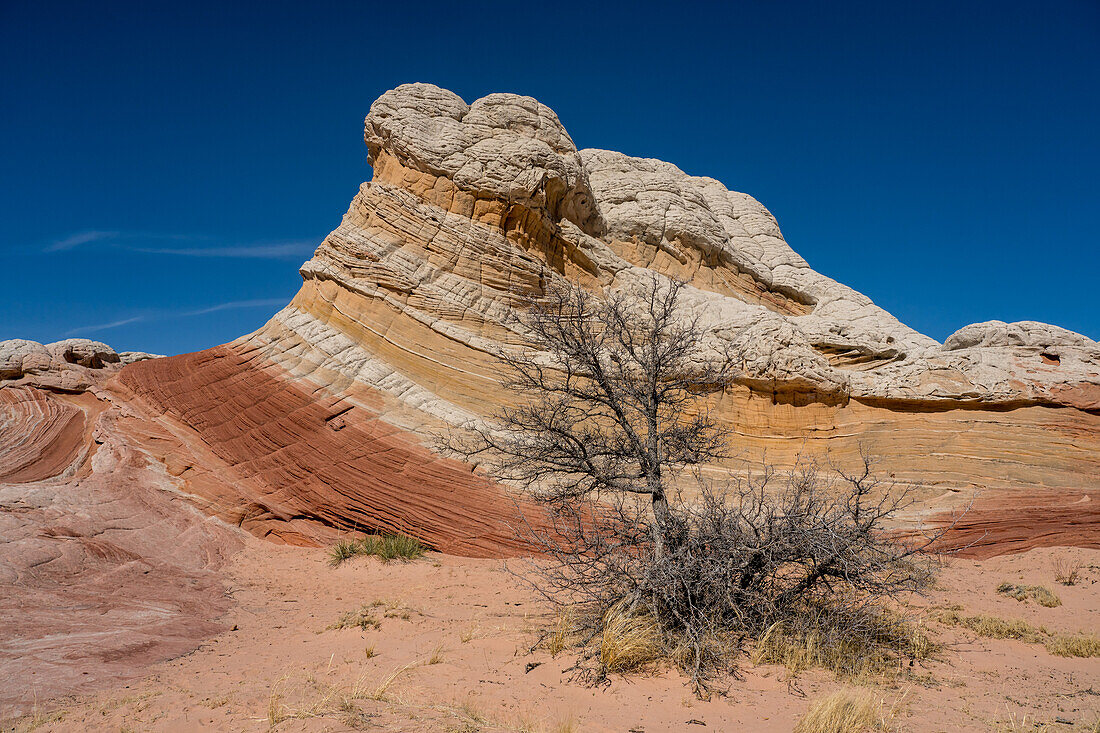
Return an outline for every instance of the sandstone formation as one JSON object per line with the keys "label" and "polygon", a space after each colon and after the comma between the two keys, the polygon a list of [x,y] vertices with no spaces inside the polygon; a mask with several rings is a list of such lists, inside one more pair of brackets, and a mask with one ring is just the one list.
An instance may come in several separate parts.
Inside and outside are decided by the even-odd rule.
{"label": "sandstone formation", "polygon": [[[711,409],[733,428],[746,458],[789,466],[801,456],[845,463],[864,445],[881,458],[880,470],[899,482],[924,486],[911,519],[941,520],[938,514],[979,499],[966,522],[983,526],[982,547],[1016,549],[1034,544],[1100,544],[1093,499],[1100,481],[1100,344],[1048,324],[991,322],[964,327],[941,344],[901,323],[861,294],[817,272],[786,243],[774,217],[754,198],[664,162],[600,150],[578,150],[554,111],[528,97],[495,93],[469,104],[451,92],[426,84],[408,84],[381,95],[366,118],[364,138],[375,176],[358,191],[342,221],[301,268],[303,286],[292,302],[257,332],[208,351],[164,359],[114,352],[104,344],[73,340],[45,346],[25,341],[0,342],[0,383],[16,387],[0,404],[36,424],[0,461],[0,476],[40,480],[86,460],[93,451],[76,437],[89,417],[45,402],[24,388],[93,394],[125,440],[181,483],[181,493],[205,512],[260,535],[298,544],[324,541],[341,531],[386,529],[415,533],[442,550],[475,555],[514,553],[510,527],[527,514],[508,491],[434,449],[433,435],[484,419],[516,396],[502,393],[495,353],[524,343],[511,314],[555,279],[567,278],[600,292],[631,288],[653,273],[688,281],[687,307],[703,316],[715,353],[737,353],[735,386],[712,399]],[[1047,522],[1041,533],[1001,515],[1026,506],[1031,527]],[[981,520],[986,508],[1002,519]]]}
{"label": "sandstone formation", "polygon": [[76,394],[23,385],[0,388],[0,615],[4,618],[0,636],[0,718],[30,711],[36,701],[126,679],[151,662],[188,652],[223,626],[218,620],[230,604],[218,567],[241,543],[240,531],[199,513],[182,491],[184,482],[167,474],[164,466],[130,443],[118,425],[119,413],[108,401],[89,392]]}
{"label": "sandstone formation", "polygon": [[[983,526],[979,545],[1018,549],[1035,544],[1100,543],[1091,496],[1100,486],[1100,345],[1083,336],[1047,324],[993,322],[965,327],[941,345],[901,323],[861,294],[813,271],[786,243],[774,218],[759,202],[712,179],[689,176],[668,163],[597,150],[577,150],[555,114],[531,98],[496,93],[468,105],[456,95],[429,85],[412,84],[387,92],[370,109],[364,133],[375,178],[362,186],[341,223],[300,270],[305,281],[299,294],[262,329],[232,345],[282,369],[289,379],[344,398],[381,400],[383,420],[421,434],[483,418],[511,398],[499,389],[494,353],[524,340],[511,324],[510,311],[553,278],[567,278],[604,291],[630,287],[652,272],[689,281],[688,299],[710,326],[716,352],[732,345],[740,358],[737,385],[711,407],[730,422],[748,456],[789,466],[800,455],[846,462],[864,445],[882,458],[881,469],[899,482],[923,485],[926,502],[914,518],[960,507],[980,496],[966,522]],[[1027,507],[1029,523],[978,520],[984,508]],[[1067,514],[1085,521],[1066,524]]]}
{"label": "sandstone formation", "polygon": [[687,281],[686,308],[702,315],[714,354],[735,353],[735,384],[707,405],[736,434],[739,459],[719,468],[736,473],[762,458],[782,468],[806,457],[845,465],[864,446],[880,458],[879,471],[898,483],[922,486],[906,524],[949,522],[952,512],[973,504],[948,539],[979,557],[1052,545],[1100,546],[1100,345],[1081,335],[1047,324],[990,322],[965,326],[941,344],[900,322],[861,294],[815,271],[787,245],[774,217],[753,198],[664,162],[600,150],[578,150],[553,110],[528,97],[497,93],[468,104],[449,90],[411,83],[385,93],[370,108],[364,135],[374,179],[361,185],[342,221],[301,268],[303,287],[262,329],[224,346],[170,358],[116,352],[104,343],[75,338],[47,345],[25,340],[0,341],[0,608],[10,622],[0,633],[0,678],[21,680],[0,706],[30,700],[194,647],[226,604],[216,569],[244,531],[289,544],[319,544],[350,531],[405,531],[448,553],[501,557],[521,552],[513,529],[536,515],[509,490],[434,448],[436,436],[480,420],[517,398],[500,388],[497,354],[525,343],[512,313],[564,277],[600,293],[632,288],[654,273]]}

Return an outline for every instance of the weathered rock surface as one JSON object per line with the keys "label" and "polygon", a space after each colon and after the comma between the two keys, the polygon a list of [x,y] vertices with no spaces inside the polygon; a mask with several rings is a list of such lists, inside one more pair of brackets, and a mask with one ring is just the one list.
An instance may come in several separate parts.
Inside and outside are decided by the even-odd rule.
{"label": "weathered rock surface", "polygon": [[937,523],[974,501],[952,536],[973,554],[990,555],[1045,545],[1100,545],[1100,345],[1080,334],[1035,322],[973,324],[939,344],[898,321],[861,294],[817,272],[787,244],[774,217],[754,198],[664,162],[577,148],[554,112],[528,97],[497,93],[469,104],[451,92],[421,83],[388,91],[372,105],[363,133],[375,177],[361,186],[341,222],[302,267],[300,292],[260,330],[225,346],[171,358],[116,352],[103,343],[75,338],[47,345],[22,340],[0,341],[0,613],[15,621],[0,628],[0,678],[20,680],[0,706],[70,689],[194,647],[226,604],[216,570],[241,530],[290,544],[326,543],[346,530],[410,532],[445,552],[501,557],[519,552],[512,528],[532,515],[507,489],[432,449],[435,435],[489,415],[517,398],[500,388],[496,354],[523,342],[510,315],[554,279],[567,278],[600,293],[631,288],[653,272],[687,281],[686,307],[702,315],[714,352],[737,354],[734,385],[707,406],[730,427],[745,458],[786,466],[808,456],[844,465],[865,446],[880,458],[879,470],[899,483],[923,485],[909,520]]}
{"label": "weathered rock surface", "polygon": [[[881,469],[900,482],[926,485],[927,510],[958,505],[976,493],[996,505],[1079,506],[1100,487],[1100,345],[1081,335],[1035,322],[973,324],[941,344],[902,323],[861,294],[817,272],[787,244],[775,219],[760,202],[713,179],[691,176],[671,164],[602,150],[578,150],[555,112],[531,98],[498,93],[468,104],[451,92],[426,84],[408,84],[381,95],[365,119],[364,136],[375,177],[360,187],[342,221],[301,268],[304,283],[297,297],[257,332],[216,350],[122,366],[145,355],[118,355],[98,342],[0,342],[0,384],[94,394],[109,404],[129,442],[167,467],[201,509],[261,535],[296,543],[322,541],[341,529],[396,529],[415,532],[444,549],[467,554],[506,554],[516,551],[503,527],[524,515],[504,489],[431,452],[432,435],[487,416],[516,397],[500,390],[495,353],[523,342],[510,315],[554,279],[567,278],[600,292],[630,288],[654,272],[688,281],[686,305],[704,318],[715,353],[736,352],[736,386],[711,400],[712,413],[730,424],[747,455],[786,465],[803,456],[848,460],[864,444],[882,458]],[[42,417],[33,445],[10,451],[4,471],[48,474],[80,454],[70,444],[76,418],[60,413]],[[1056,520],[1041,543],[1100,543],[1093,525],[1061,531]]]}
{"label": "weathered rock surface", "polygon": [[34,341],[19,339],[0,341],[0,386],[29,385],[70,392],[82,392],[91,387],[98,379],[93,371],[105,370],[113,371],[125,364],[159,357],[145,352],[117,352],[105,343],[86,339],[72,338],[44,345]]}
{"label": "weathered rock surface", "polygon": [[132,678],[150,663],[191,651],[205,638],[225,627],[218,621],[230,602],[217,568],[241,543],[241,531],[198,512],[181,489],[185,482],[166,473],[165,466],[131,444],[118,425],[119,413],[91,393],[71,394],[20,386],[0,388],[0,617],[0,680],[0,718],[31,711],[36,701]]}

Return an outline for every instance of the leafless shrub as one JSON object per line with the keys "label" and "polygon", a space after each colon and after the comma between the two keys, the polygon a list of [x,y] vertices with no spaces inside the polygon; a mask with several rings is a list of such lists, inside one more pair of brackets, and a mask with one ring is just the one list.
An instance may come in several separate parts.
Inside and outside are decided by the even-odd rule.
{"label": "leafless shrub", "polygon": [[655,520],[648,525],[658,546],[662,544],[668,509],[668,479],[673,469],[702,464],[725,454],[727,431],[704,410],[695,409],[701,394],[730,385],[732,378],[728,353],[703,347],[704,331],[698,314],[689,313],[679,304],[684,283],[652,276],[632,292],[610,293],[605,300],[582,288],[562,283],[549,284],[545,297],[530,304],[515,326],[526,334],[532,347],[507,351],[499,355],[504,367],[504,387],[530,396],[528,403],[499,411],[495,425],[468,425],[473,437],[454,432],[444,440],[447,448],[469,457],[484,460],[495,477],[524,487],[544,502],[562,504],[597,496],[624,494],[649,498]]}
{"label": "leafless shrub", "polygon": [[[928,637],[883,607],[899,594],[924,590],[933,578],[934,566],[922,552],[936,537],[904,545],[893,540],[882,524],[906,502],[905,492],[883,491],[870,477],[869,459],[862,473],[833,481],[807,464],[779,478],[773,471],[720,489],[703,485],[699,501],[670,506],[664,547],[659,551],[653,540],[652,517],[632,501],[607,502],[597,510],[572,504],[553,505],[548,528],[528,529],[527,536],[545,557],[530,565],[534,586],[556,605],[570,608],[575,639],[603,639],[608,618],[654,619],[666,654],[689,675],[699,695],[713,691],[715,674],[731,670],[736,652],[755,643],[758,661],[782,663],[795,672],[813,665],[840,670],[879,672],[905,659],[925,659],[934,648]],[[612,670],[600,663],[593,672],[595,680]]]}
{"label": "leafless shrub", "polygon": [[1052,567],[1056,581],[1065,586],[1073,586],[1078,582],[1083,565],[1080,560],[1059,556],[1052,561]]}
{"label": "leafless shrub", "polygon": [[603,641],[628,634],[641,665],[651,660],[651,642],[689,675],[699,696],[709,695],[720,672],[731,671],[736,651],[771,632],[772,641],[824,634],[829,644],[843,637],[850,648],[890,657],[917,656],[907,634],[889,631],[901,621],[888,621],[881,605],[898,594],[925,589],[935,569],[922,552],[944,533],[898,542],[887,532],[886,521],[910,502],[908,491],[876,480],[868,454],[855,474],[824,473],[808,462],[779,477],[771,468],[723,486],[699,479],[699,498],[686,503],[672,489],[672,476],[684,477],[687,469],[726,455],[729,433],[700,406],[702,396],[731,385],[736,359],[710,342],[697,314],[688,313],[679,299],[685,285],[653,276],[633,292],[600,297],[578,287],[555,285],[521,317],[519,325],[533,347],[505,352],[506,385],[530,396],[529,402],[500,412],[494,425],[468,425],[469,432],[452,435],[447,447],[483,463],[496,478],[521,485],[547,505],[547,523],[523,528],[523,535],[544,557],[528,576],[571,624],[569,635],[556,627],[551,642],[559,649],[567,635],[586,649],[581,658],[594,663],[585,669],[596,682],[615,669],[638,665],[608,663]]}

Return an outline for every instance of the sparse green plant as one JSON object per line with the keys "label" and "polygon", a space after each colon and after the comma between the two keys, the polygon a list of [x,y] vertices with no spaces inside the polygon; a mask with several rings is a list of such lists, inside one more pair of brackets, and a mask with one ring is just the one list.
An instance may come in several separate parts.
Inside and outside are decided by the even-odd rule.
{"label": "sparse green plant", "polygon": [[427,549],[418,539],[407,535],[389,534],[369,535],[361,540],[365,550],[365,554],[377,556],[384,561],[388,561],[396,559],[407,561],[418,559],[426,553]]}
{"label": "sparse green plant", "polygon": [[339,541],[329,549],[329,562],[331,566],[336,567],[348,560],[362,553],[361,550],[361,545],[357,540],[347,539]]}
{"label": "sparse green plant", "polygon": [[376,556],[384,562],[393,560],[410,561],[418,559],[427,553],[428,548],[416,538],[407,535],[395,534],[371,534],[358,539],[346,539],[338,542],[329,549],[329,564],[335,568],[355,556]]}
{"label": "sparse green plant", "polygon": [[996,589],[999,594],[1003,594],[1020,602],[1032,600],[1044,607],[1056,607],[1061,605],[1061,601],[1056,594],[1044,586],[1030,585],[1021,585],[1003,582]]}

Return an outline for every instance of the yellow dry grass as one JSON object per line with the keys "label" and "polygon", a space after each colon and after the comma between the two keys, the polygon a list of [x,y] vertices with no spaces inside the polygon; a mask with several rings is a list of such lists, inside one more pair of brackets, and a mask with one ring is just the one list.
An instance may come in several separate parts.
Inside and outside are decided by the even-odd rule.
{"label": "yellow dry grass", "polygon": [[964,616],[955,611],[950,611],[940,615],[939,620],[944,624],[966,628],[980,636],[997,639],[1015,639],[1030,643],[1043,644],[1050,654],[1066,657],[1100,657],[1100,637],[1093,633],[1079,633],[1075,634],[1053,633],[1043,626],[1036,627],[1020,619],[1006,619],[985,615]]}
{"label": "yellow dry grass", "polygon": [[1079,634],[1073,635],[1059,634],[1054,636],[1045,643],[1046,648],[1050,654],[1065,657],[1100,657],[1100,637],[1093,634]]}
{"label": "yellow dry grass", "polygon": [[939,621],[947,625],[965,628],[983,637],[999,639],[1015,639],[1033,643],[1040,643],[1048,633],[1044,627],[1035,627],[1021,619],[1006,619],[981,614],[970,616],[964,616],[955,611],[950,611],[939,615]]}
{"label": "yellow dry grass", "polygon": [[882,730],[880,714],[881,705],[868,690],[840,690],[815,702],[795,726],[794,733],[862,733],[868,731]]}
{"label": "yellow dry grass", "polygon": [[620,673],[638,669],[651,665],[661,657],[662,647],[659,629],[654,619],[647,614],[629,614],[622,604],[618,604],[607,611],[603,619],[599,656],[601,664],[606,671]]}
{"label": "yellow dry grass", "polygon": [[368,606],[364,606],[354,611],[345,612],[336,622],[327,626],[325,630],[338,630],[352,628],[358,628],[364,630],[372,628],[377,629],[381,625],[379,621]]}
{"label": "yellow dry grass", "polygon": [[1031,600],[1045,607],[1056,607],[1061,605],[1061,599],[1045,586],[1034,586],[1019,585],[1005,582],[998,585],[997,592],[1021,602]]}
{"label": "yellow dry grass", "polygon": [[841,677],[855,679],[882,675],[902,668],[903,660],[908,659],[919,661],[930,658],[938,648],[921,623],[915,623],[900,619],[882,618],[879,629],[870,637],[858,637],[830,634],[827,629],[814,627],[794,629],[783,623],[775,623],[756,642],[752,659],[755,664],[781,664],[793,675],[814,668],[829,670]]}
{"label": "yellow dry grass", "polygon": [[568,646],[568,642],[572,625],[572,616],[570,612],[567,608],[559,608],[555,617],[553,628],[547,635],[542,642],[542,646],[554,657]]}

